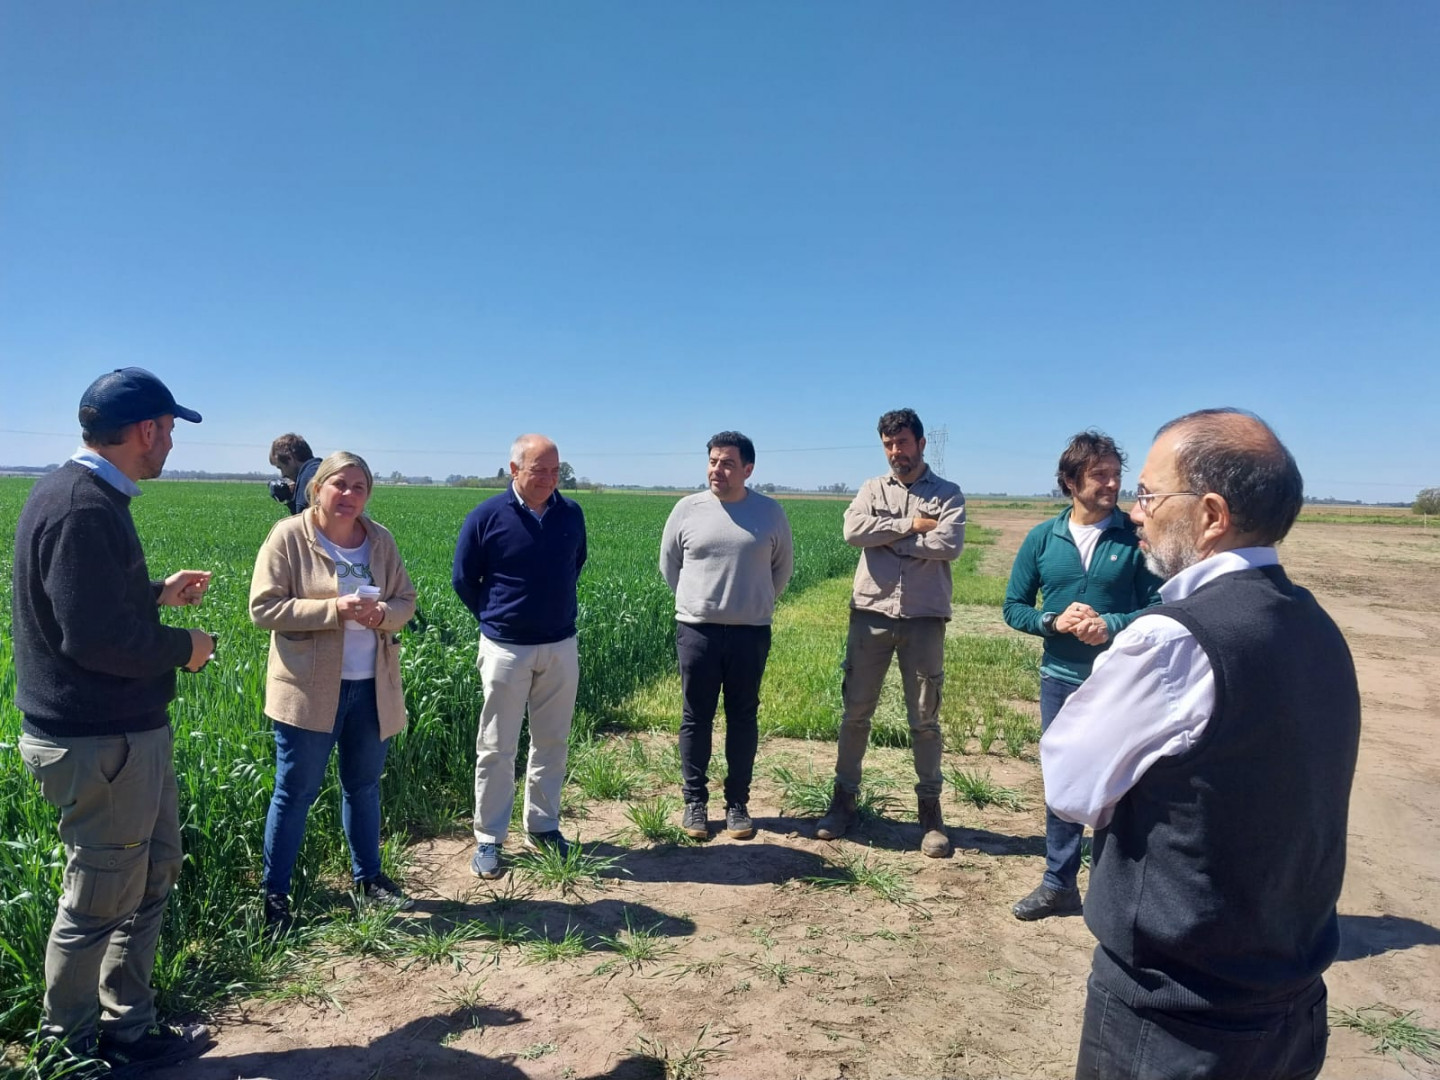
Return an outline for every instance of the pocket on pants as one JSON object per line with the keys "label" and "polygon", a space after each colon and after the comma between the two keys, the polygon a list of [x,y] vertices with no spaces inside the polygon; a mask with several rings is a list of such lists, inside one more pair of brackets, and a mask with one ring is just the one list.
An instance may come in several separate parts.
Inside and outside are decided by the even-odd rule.
{"label": "pocket on pants", "polygon": [[22,735],[19,740],[19,746],[24,764],[33,777],[43,786],[45,773],[61,763],[71,752],[69,748],[36,742]]}
{"label": "pocket on pants", "polygon": [[125,917],[138,908],[144,896],[148,869],[149,841],[128,845],[90,845],[73,849],[64,877],[62,905],[76,914],[99,920]]}

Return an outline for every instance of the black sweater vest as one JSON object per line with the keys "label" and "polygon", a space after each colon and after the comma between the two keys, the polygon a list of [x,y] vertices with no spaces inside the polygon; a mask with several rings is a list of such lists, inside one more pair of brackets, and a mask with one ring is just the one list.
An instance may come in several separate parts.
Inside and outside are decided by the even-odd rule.
{"label": "black sweater vest", "polygon": [[1181,622],[1194,636],[1214,668],[1216,708],[1196,746],[1154,764],[1119,803],[1108,827],[1098,833],[1085,915],[1098,941],[1094,970],[1097,980],[1132,1006],[1171,1009],[1243,1008],[1286,999],[1312,983],[1332,961],[1338,948],[1337,902],[1344,873],[1348,802],[1360,733],[1360,701],[1353,661],[1340,631],[1307,590],[1294,585],[1277,565],[1224,575],[1179,601],[1150,610]]}

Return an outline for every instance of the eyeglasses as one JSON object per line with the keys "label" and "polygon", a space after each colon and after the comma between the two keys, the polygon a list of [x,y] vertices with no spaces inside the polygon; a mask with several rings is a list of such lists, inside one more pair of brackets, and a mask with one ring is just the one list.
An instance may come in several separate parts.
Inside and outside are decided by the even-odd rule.
{"label": "eyeglasses", "polygon": [[1146,491],[1142,488],[1136,488],[1135,501],[1143,514],[1150,517],[1153,513],[1153,501],[1159,499],[1163,499],[1174,496],[1190,496],[1201,497],[1203,493],[1192,491],[1183,491],[1160,493],[1154,493]]}

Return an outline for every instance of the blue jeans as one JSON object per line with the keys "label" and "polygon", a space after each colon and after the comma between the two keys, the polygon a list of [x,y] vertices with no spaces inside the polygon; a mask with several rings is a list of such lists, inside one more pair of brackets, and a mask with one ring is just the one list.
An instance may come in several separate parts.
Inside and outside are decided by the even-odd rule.
{"label": "blue jeans", "polygon": [[1097,983],[1093,975],[1089,979],[1075,1080],[1247,1080],[1313,1080],[1324,1064],[1328,1034],[1326,987],[1320,978],[1291,1000],[1245,1009],[1205,1010],[1182,1012],[1130,1007],[1117,995]]}
{"label": "blue jeans", "polygon": [[[1062,820],[1054,815],[1047,806],[1045,814],[1046,824],[1046,868],[1042,884],[1053,889],[1070,889],[1075,887],[1081,860],[1081,843],[1084,826]],[[1071,694],[1080,687],[1042,674],[1040,678],[1040,708],[1042,733],[1047,730]]]}
{"label": "blue jeans", "polygon": [[264,888],[267,893],[289,894],[292,871],[303,841],[307,815],[321,788],[332,748],[337,748],[342,797],[342,822],[351,853],[353,878],[358,882],[372,878],[380,872],[380,809],[379,784],[389,743],[380,739],[374,680],[342,680],[339,706],[332,732],[314,732],[283,723],[275,723],[277,758],[275,786],[267,817],[264,844]]}

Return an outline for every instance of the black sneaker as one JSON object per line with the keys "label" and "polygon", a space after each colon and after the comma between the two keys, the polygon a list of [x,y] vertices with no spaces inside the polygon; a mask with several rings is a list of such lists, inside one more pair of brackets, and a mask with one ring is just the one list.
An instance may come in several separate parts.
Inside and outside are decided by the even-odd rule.
{"label": "black sneaker", "polygon": [[154,1069],[184,1061],[199,1055],[209,1047],[211,1040],[207,1027],[200,1024],[157,1024],[149,1026],[137,1040],[127,1042],[102,1034],[99,1041],[99,1057],[110,1065],[112,1080],[127,1080]]}
{"label": "black sneaker", "polygon": [[398,911],[410,910],[414,905],[414,901],[405,894],[398,884],[381,872],[371,878],[358,883],[360,893],[366,903],[388,907]]}
{"label": "black sneaker", "polygon": [[753,837],[755,829],[745,804],[736,804],[726,807],[726,832],[728,836],[737,839],[747,839]]}
{"label": "black sneaker", "polygon": [[1082,899],[1078,888],[1055,889],[1043,884],[1012,906],[1012,915],[1023,921],[1033,921],[1049,917],[1081,914],[1083,908]]}
{"label": "black sneaker", "polygon": [[266,893],[264,897],[264,918],[266,929],[277,935],[289,934],[294,922],[287,895],[279,893]]}
{"label": "black sneaker", "polygon": [[540,832],[527,832],[524,843],[526,848],[532,851],[539,852],[543,849],[554,849],[562,859],[567,858],[570,851],[570,845],[559,829]]}
{"label": "black sneaker", "polygon": [[682,817],[682,828],[686,835],[694,839],[704,840],[709,838],[707,804],[702,802],[687,802],[684,807]]}

